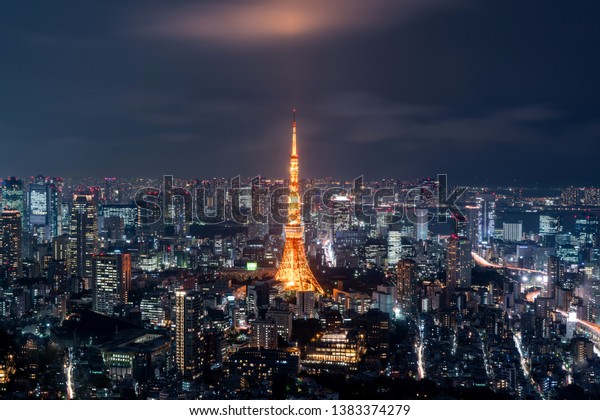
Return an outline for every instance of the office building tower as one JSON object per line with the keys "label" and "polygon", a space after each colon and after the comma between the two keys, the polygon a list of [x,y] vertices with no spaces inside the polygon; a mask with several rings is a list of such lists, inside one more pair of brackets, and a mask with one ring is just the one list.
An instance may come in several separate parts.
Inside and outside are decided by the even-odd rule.
{"label": "office building tower", "polygon": [[580,245],[595,244],[599,241],[597,241],[599,229],[599,222],[598,217],[594,216],[587,215],[582,217],[577,217],[575,221],[575,234],[577,241]]}
{"label": "office building tower", "polygon": [[563,264],[560,258],[556,256],[548,256],[547,271],[547,284],[545,290],[542,291],[542,297],[555,298],[556,294],[556,288],[563,282],[564,272]]}
{"label": "office building tower", "polygon": [[269,294],[270,288],[268,283],[260,281],[246,287],[246,293],[247,313],[252,317],[257,317],[260,310],[268,308],[270,295]]}
{"label": "office building tower", "polygon": [[471,243],[472,249],[477,249],[479,241],[479,223],[480,225],[479,216],[479,207],[475,205],[468,205],[463,209],[466,220],[466,228],[464,233],[458,233],[458,236],[465,236]]}
{"label": "office building tower", "polygon": [[518,242],[522,240],[522,220],[517,223],[511,223],[503,222],[503,240],[510,242]]}
{"label": "office building tower", "polygon": [[387,359],[390,346],[390,314],[379,310],[375,310],[371,309],[365,314],[361,315],[358,320],[358,324],[365,335],[365,342],[367,350],[378,355],[381,360]]}
{"label": "office building tower", "polygon": [[69,234],[57,237],[52,240],[52,259],[57,260],[65,260],[65,261],[69,259],[69,245],[70,243],[69,238]]}
{"label": "office building tower", "polygon": [[332,213],[332,221],[333,219],[332,228],[332,237],[336,238],[335,237],[337,232],[350,230],[351,226],[351,213],[350,208],[352,204],[350,198],[344,195],[337,195],[331,198],[331,203],[333,208]]}
{"label": "office building tower", "polygon": [[0,260],[2,268],[2,278],[14,280],[22,276],[22,259],[21,252],[22,230],[21,213],[17,210],[11,210],[5,209],[0,216]]}
{"label": "office building tower", "polygon": [[[117,218],[122,220],[123,227],[125,235],[131,235],[135,233],[135,230],[138,225],[139,214],[138,207],[134,205],[120,204],[105,204],[101,206],[101,214],[104,220],[105,221],[111,218]],[[105,222],[104,227],[107,227]]]}
{"label": "office building tower", "polygon": [[392,314],[395,303],[394,298],[392,294],[382,290],[378,289],[378,290],[372,292],[372,308],[380,311],[387,314]]}
{"label": "office building tower", "polygon": [[293,314],[289,309],[283,309],[269,308],[265,316],[266,320],[274,322],[277,330],[277,334],[285,340],[289,342],[291,339],[292,330]]}
{"label": "office building tower", "polygon": [[27,198],[28,231],[35,237],[38,243],[51,240],[53,238],[62,234],[61,203],[62,179],[56,178],[46,177],[39,175],[29,184]]}
{"label": "office building tower", "polygon": [[105,254],[94,255],[92,259],[93,271],[92,279],[93,307],[94,311],[107,315],[112,315],[115,306],[126,303],[128,298],[128,293],[131,287],[131,259],[130,254],[125,254],[103,255]]}
{"label": "office building tower", "polygon": [[297,291],[296,294],[296,316],[300,318],[315,318],[317,313],[315,308],[316,296],[315,291]]}
{"label": "office building tower", "polygon": [[184,379],[191,380],[197,379],[201,375],[203,362],[202,358],[203,346],[202,327],[203,317],[203,304],[201,295],[194,291],[177,290],[175,294],[176,296],[175,318],[176,326],[176,340],[175,361],[178,371]]}
{"label": "office building tower", "polygon": [[471,247],[470,243],[466,238],[462,238],[454,235],[448,240],[447,252],[446,285],[452,288],[461,288],[470,287],[471,283],[471,274],[472,266]]}
{"label": "office building tower", "polygon": [[554,235],[560,233],[561,229],[560,220],[560,216],[546,215],[539,215],[539,235]]}
{"label": "office building tower", "polygon": [[416,230],[415,228],[416,236],[416,241],[421,241],[419,240],[426,241],[428,238],[428,230],[429,214],[428,209],[418,208],[415,209],[416,221]]}
{"label": "office building tower", "polygon": [[151,325],[151,326],[164,327],[168,325],[168,318],[166,306],[167,306],[163,301],[160,293],[149,293],[143,297],[140,303],[140,309],[142,321]]}
{"label": "office building tower", "polygon": [[476,202],[479,209],[478,215],[479,227],[479,239],[482,241],[487,242],[494,237],[495,227],[495,218],[496,198],[494,193],[486,193],[484,194],[479,194],[476,198]]}
{"label": "office building tower", "polygon": [[405,315],[416,315],[418,297],[416,293],[417,279],[417,266],[414,260],[402,260],[398,262],[396,275],[397,277],[398,303],[402,313]]}
{"label": "office building tower", "polygon": [[388,232],[387,245],[387,259],[388,267],[395,267],[399,260],[403,258],[402,237],[402,233],[399,231],[391,230]]}
{"label": "office building tower", "polygon": [[26,224],[25,211],[25,197],[23,181],[13,176],[2,181],[0,191],[1,189],[0,206],[0,214],[4,208],[5,209],[17,210],[20,212],[22,225],[22,231],[25,231]]}
{"label": "office building tower", "polygon": [[97,209],[93,194],[74,194],[73,203],[71,213],[70,238],[70,262],[69,267],[73,275],[88,280],[92,279],[92,256],[97,253],[98,247],[98,232]]}
{"label": "office building tower", "polygon": [[256,320],[251,323],[252,327],[251,340],[251,347],[266,349],[274,349],[278,348],[278,339],[277,326],[274,321],[270,320],[265,321],[261,320]]}

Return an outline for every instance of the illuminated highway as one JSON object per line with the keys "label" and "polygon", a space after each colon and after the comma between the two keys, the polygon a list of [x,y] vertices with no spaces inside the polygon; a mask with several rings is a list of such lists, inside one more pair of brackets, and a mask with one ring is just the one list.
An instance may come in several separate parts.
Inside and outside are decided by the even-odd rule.
{"label": "illuminated highway", "polygon": [[472,257],[476,264],[485,267],[496,268],[501,269],[505,269],[530,273],[546,275],[546,273],[542,271],[530,269],[515,267],[496,264],[490,262],[485,259],[476,253],[472,251]]}
{"label": "illuminated highway", "polygon": [[425,376],[425,371],[423,361],[424,343],[424,327],[422,322],[420,322],[419,327],[419,339],[418,344],[416,349],[417,357],[418,369],[418,373],[419,379],[423,379]]}
{"label": "illuminated highway", "polygon": [[[587,321],[581,320],[577,318],[576,321],[578,325],[584,327],[582,328],[593,335],[594,341],[597,346],[600,346],[600,325]],[[564,311],[556,309],[556,312],[568,318],[568,313]]]}
{"label": "illuminated highway", "polygon": [[534,302],[536,298],[540,295],[541,291],[542,290],[536,290],[529,292],[526,296],[526,300],[529,302]]}
{"label": "illuminated highway", "polygon": [[68,362],[65,366],[66,374],[67,397],[66,398],[70,400],[74,398],[73,379],[73,362],[72,351],[69,351]]}

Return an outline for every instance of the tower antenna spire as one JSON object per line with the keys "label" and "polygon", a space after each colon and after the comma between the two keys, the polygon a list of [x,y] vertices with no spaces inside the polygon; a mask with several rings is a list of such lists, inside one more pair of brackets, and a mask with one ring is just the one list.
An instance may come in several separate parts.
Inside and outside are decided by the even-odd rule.
{"label": "tower antenna spire", "polygon": [[297,156],[296,137],[296,108],[292,107],[293,116],[292,135],[292,156]]}

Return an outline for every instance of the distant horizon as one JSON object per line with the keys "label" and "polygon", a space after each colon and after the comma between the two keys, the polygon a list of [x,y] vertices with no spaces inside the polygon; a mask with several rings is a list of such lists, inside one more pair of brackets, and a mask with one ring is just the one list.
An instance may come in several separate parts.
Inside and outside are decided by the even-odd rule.
{"label": "distant horizon", "polygon": [[[227,176],[212,176],[206,177],[194,176],[184,177],[175,175],[171,173],[166,173],[161,175],[143,176],[83,175],[81,176],[65,176],[58,174],[37,173],[33,175],[20,176],[16,175],[4,175],[0,177],[0,182],[6,179],[13,177],[28,183],[37,176],[41,175],[45,177],[57,177],[66,180],[87,180],[102,181],[107,178],[112,178],[124,180],[146,179],[161,182],[164,176],[173,175],[175,180],[181,181],[204,180],[220,179],[225,180],[234,178],[240,176],[243,180],[247,179],[249,180],[258,176],[270,181],[287,180],[289,176],[275,177],[268,177],[261,174],[250,175],[238,174]],[[550,190],[554,189],[575,188],[600,188],[600,181],[596,184],[565,184],[559,185],[541,184],[537,183],[533,184],[516,184],[512,185],[497,183],[479,183],[455,182],[449,175],[449,185],[462,186],[466,186],[476,188],[499,189],[546,189]],[[372,183],[391,180],[396,181],[419,183],[428,180],[435,180],[435,176],[426,176],[414,178],[392,177],[372,178],[364,177],[365,183]],[[352,182],[358,175],[351,177],[321,176],[313,177],[301,176],[300,180],[324,180],[329,177],[334,181]]]}

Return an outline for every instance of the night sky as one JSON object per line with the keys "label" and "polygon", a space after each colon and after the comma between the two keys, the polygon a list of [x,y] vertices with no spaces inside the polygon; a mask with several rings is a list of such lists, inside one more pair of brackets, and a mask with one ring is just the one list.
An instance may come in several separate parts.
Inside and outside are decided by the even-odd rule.
{"label": "night sky", "polygon": [[178,177],[287,176],[292,105],[298,109],[300,176],[351,178],[363,174],[366,179],[427,177],[446,172],[451,183],[521,185],[600,184],[600,23],[599,0],[556,1],[458,0],[314,0],[113,1],[7,0],[0,2],[0,176],[41,174],[57,176],[157,176],[170,173]]}

